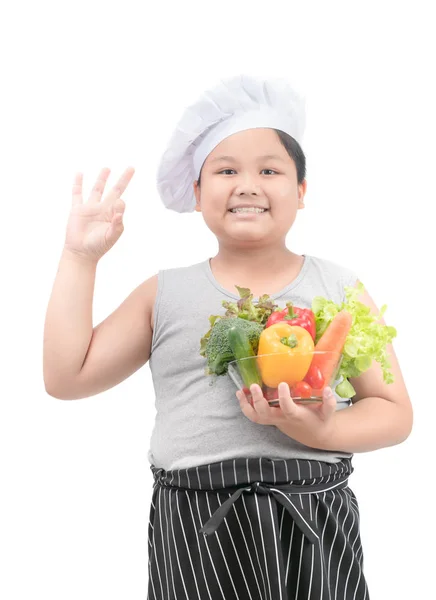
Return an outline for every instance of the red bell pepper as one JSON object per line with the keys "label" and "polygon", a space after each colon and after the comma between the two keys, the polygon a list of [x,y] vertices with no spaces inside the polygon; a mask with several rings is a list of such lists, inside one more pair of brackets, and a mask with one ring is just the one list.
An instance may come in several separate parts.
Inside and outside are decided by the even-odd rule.
{"label": "red bell pepper", "polygon": [[276,323],[284,321],[290,325],[303,327],[305,329],[310,333],[315,342],[316,332],[315,316],[312,309],[295,307],[292,302],[286,302],[286,308],[280,311],[275,311],[271,314],[266,323],[265,328],[270,326]]}

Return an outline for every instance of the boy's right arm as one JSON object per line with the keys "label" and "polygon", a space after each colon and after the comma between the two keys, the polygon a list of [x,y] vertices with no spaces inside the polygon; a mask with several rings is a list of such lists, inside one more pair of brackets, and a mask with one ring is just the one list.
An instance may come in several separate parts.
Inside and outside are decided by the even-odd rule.
{"label": "boy's right arm", "polygon": [[151,314],[157,288],[157,274],[153,276],[138,286],[111,315],[94,328],[92,322],[92,308],[97,262],[88,261],[64,249],[60,262],[46,314],[44,333],[43,367],[45,388],[48,394],[56,398],[65,400],[85,398],[110,389],[127,378],[147,362],[150,356],[152,339]]}

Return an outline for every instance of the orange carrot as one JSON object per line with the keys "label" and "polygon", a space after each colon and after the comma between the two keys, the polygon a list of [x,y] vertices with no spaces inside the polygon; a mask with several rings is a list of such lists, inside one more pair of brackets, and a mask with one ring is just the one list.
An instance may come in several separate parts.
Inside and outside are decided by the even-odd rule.
{"label": "orange carrot", "polygon": [[319,368],[324,379],[324,383],[323,387],[330,385],[332,377],[337,366],[348,334],[352,325],[352,314],[345,310],[342,310],[336,314],[317,343],[314,349],[316,351],[329,351],[333,354],[315,354],[310,367],[315,366]]}

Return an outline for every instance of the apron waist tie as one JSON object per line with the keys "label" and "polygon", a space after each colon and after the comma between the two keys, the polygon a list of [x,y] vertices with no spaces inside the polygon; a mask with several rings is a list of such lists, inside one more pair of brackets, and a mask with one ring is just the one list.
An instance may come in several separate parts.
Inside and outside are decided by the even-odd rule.
{"label": "apron waist tie", "polygon": [[[241,487],[216,510],[212,516],[203,526],[200,531],[205,537],[215,532],[222,522],[230,510],[232,506],[244,492],[248,492],[257,493],[261,495],[267,495],[272,494],[276,501],[282,504],[292,517],[295,523],[306,537],[313,544],[320,539],[316,526],[301,506],[296,506],[294,502],[284,494],[312,494],[346,487],[348,480],[348,475],[338,481],[314,485],[299,485],[286,484],[282,485],[268,484],[261,482],[255,482],[248,486]],[[226,493],[231,492],[236,488],[225,488],[214,491]]]}

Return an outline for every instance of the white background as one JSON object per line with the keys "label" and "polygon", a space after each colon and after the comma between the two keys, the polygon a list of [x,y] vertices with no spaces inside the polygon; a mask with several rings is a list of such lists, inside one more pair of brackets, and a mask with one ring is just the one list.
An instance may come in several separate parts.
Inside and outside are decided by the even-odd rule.
{"label": "white background", "polygon": [[129,165],[137,170],[123,197],[127,205],[122,238],[98,265],[93,311],[95,325],[109,315],[140,282],[162,269],[189,265],[217,254],[217,243],[199,213],[180,214],[165,209],[155,190],[155,174],[159,158],[184,107],[220,78],[238,73],[283,76],[297,83],[307,96],[307,128],[303,147],[307,156],[307,202],[288,235],[287,245],[293,252],[317,255],[357,271],[378,306],[387,303],[386,321],[398,329],[395,347],[415,410],[414,432],[403,445],[355,456],[351,485],[360,503],[366,574],[372,600],[433,598],[433,549],[426,550],[435,534],[432,497],[435,401],[433,350],[430,342],[434,320],[432,286],[435,252],[433,219],[435,146],[434,35],[429,2],[318,2],[195,2],[167,3],[78,1],[68,2],[17,2],[2,16],[1,183],[1,334],[3,347],[0,434],[0,595],[3,600],[18,600],[43,597],[47,600],[144,600],[147,588],[147,533],[152,481],[146,454],[155,417],[153,384],[148,364],[113,390],[72,403],[52,398],[45,391],[42,373],[42,344],[45,313],[64,240],[75,171],[83,171],[86,198],[102,166],[111,167],[110,186]]}

